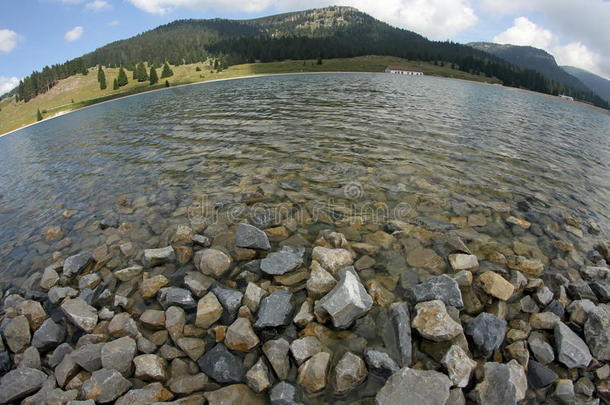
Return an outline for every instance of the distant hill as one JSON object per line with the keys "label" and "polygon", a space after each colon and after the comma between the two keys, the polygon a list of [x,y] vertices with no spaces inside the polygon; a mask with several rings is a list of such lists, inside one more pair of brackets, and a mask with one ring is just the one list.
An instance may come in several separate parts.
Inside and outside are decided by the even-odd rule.
{"label": "distant hill", "polygon": [[467,44],[476,49],[492,54],[524,69],[532,69],[541,73],[545,76],[569,87],[583,91],[590,91],[591,89],[580,80],[557,65],[554,57],[550,54],[543,50],[529,46],[519,46],[507,44],[499,44],[487,42],[475,42]]}
{"label": "distant hill", "polygon": [[450,42],[431,41],[416,33],[391,26],[351,7],[327,7],[246,20],[210,19],[206,20],[178,20],[124,40],[114,42],[66,63],[45,68],[26,78],[14,92],[20,100],[26,101],[49,90],[59,80],[78,73],[86,73],[89,68],[99,65],[110,67],[124,66],[131,71],[137,63],[146,62],[158,67],[166,61],[173,65],[178,65],[213,61],[213,66],[221,69],[234,65],[258,61],[265,62],[290,60],[346,58],[369,55],[381,55],[448,65],[467,73],[495,78],[507,86],[520,87],[549,94],[566,93],[608,109],[608,103],[595,95],[577,80],[571,85],[558,82],[532,69],[520,67],[499,57],[472,47]]}
{"label": "distant hill", "polygon": [[560,67],[573,76],[578,78],[582,82],[590,89],[594,92],[598,94],[607,101],[610,102],[610,81],[602,77],[580,68],[569,66],[562,66]]}

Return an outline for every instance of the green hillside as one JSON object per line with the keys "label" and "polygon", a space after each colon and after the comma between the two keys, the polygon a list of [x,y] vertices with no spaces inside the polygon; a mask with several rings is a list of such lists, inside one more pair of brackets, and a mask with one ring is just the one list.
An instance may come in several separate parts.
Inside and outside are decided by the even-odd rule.
{"label": "green hillside", "polygon": [[580,68],[569,66],[561,66],[562,69],[573,76],[577,78],[589,88],[610,103],[610,80],[606,79],[602,77]]}

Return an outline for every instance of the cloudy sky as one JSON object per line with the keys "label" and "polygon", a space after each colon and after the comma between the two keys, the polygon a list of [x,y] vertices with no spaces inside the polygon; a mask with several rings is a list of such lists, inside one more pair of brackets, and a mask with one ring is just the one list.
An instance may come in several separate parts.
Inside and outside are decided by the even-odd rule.
{"label": "cloudy sky", "polygon": [[83,54],[112,41],[125,38],[179,18],[252,18],[282,12],[332,5],[346,5],[353,6],[395,26],[412,30],[436,40],[451,40],[459,42],[490,41],[540,47],[553,54],[559,63],[583,68],[610,79],[610,0],[334,0],[60,0],[1,0],[0,5],[0,95],[17,85],[20,78],[48,64],[58,63]]}

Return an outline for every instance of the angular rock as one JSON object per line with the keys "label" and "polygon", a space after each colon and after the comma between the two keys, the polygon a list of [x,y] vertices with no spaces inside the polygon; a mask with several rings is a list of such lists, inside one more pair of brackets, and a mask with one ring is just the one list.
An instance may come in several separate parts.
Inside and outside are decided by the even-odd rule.
{"label": "angular rock", "polygon": [[391,333],[391,339],[388,339],[396,349],[398,356],[399,364],[406,367],[410,365],[412,361],[412,350],[411,323],[409,310],[406,303],[395,303],[390,306],[391,331],[389,330],[386,332]]}
{"label": "angular rock", "polygon": [[196,253],[194,259],[196,267],[205,275],[213,277],[217,279],[222,277],[231,267],[232,263],[232,258],[222,251],[215,249],[205,249]]}
{"label": "angular rock", "polygon": [[413,404],[422,405],[445,405],[448,398],[451,385],[449,378],[443,374],[434,371],[410,369],[406,367],[401,369],[392,375],[378,392],[376,396],[376,404],[381,405]]}
{"label": "angular rock", "polygon": [[333,324],[336,328],[345,328],[351,325],[353,321],[367,313],[371,308],[373,303],[372,299],[361,282],[354,268],[348,267],[339,271],[340,279],[336,286],[326,295],[315,304],[316,311],[322,310],[323,312],[328,313],[332,320]]}
{"label": "angular rock", "polygon": [[293,319],[294,324],[298,326],[303,328],[315,320],[315,317],[313,313],[313,303],[311,299],[306,299],[302,304],[300,308],[297,312]]}
{"label": "angular rock", "polygon": [[127,376],[131,373],[132,367],[132,361],[137,350],[137,346],[135,340],[130,337],[126,336],[104,344],[102,348],[101,355],[102,366],[106,369],[113,369],[118,371],[122,374]]}
{"label": "angular rock", "polygon": [[544,264],[540,260],[536,259],[529,259],[525,257],[521,256],[514,256],[509,259],[508,263],[508,267],[514,270],[518,270],[528,277],[533,278],[539,277],[544,271]]}
{"label": "angular rock", "polygon": [[63,357],[63,358],[55,368],[54,372],[55,378],[59,386],[63,387],[79,372],[80,368],[72,358],[71,356],[67,355]]}
{"label": "angular rock", "polygon": [[479,265],[478,259],[476,255],[463,254],[460,253],[456,254],[449,254],[449,262],[455,273],[462,270],[474,270],[478,269]]}
{"label": "angular rock", "polygon": [[450,317],[443,302],[439,300],[432,300],[434,301],[422,302],[415,306],[416,315],[412,322],[412,326],[425,338],[436,342],[440,342],[450,340],[460,334],[463,330],[461,325]]}
{"label": "angular rock", "polygon": [[10,371],[3,376],[0,381],[0,403],[11,403],[19,400],[39,390],[47,379],[47,375],[40,370],[24,367]]}
{"label": "angular rock", "polygon": [[159,330],[164,328],[166,319],[165,316],[165,311],[148,309],[141,314],[139,319],[142,324],[146,327]]}
{"label": "angular rock", "polygon": [[454,386],[462,388],[466,387],[468,384],[472,373],[476,367],[477,363],[469,357],[467,353],[458,345],[452,345],[443,357],[441,362],[446,369]]}
{"label": "angular rock", "polygon": [[112,319],[108,325],[108,332],[110,336],[115,337],[130,336],[136,338],[140,333],[137,326],[136,322],[132,319],[129,313],[125,312],[122,312],[115,315]]}
{"label": "angular rock", "polygon": [[133,361],[135,368],[135,377],[147,381],[164,381],[167,377],[167,362],[162,358],[154,354],[145,354],[134,357]]}
{"label": "angular rock", "polygon": [[239,317],[228,328],[225,337],[225,344],[229,349],[239,351],[250,351],[260,343],[260,340],[254,331],[250,322],[248,319]]}
{"label": "angular rock", "polygon": [[320,298],[329,292],[338,283],[332,275],[316,262],[314,260],[310,267],[310,274],[306,284],[308,295],[313,298]]}
{"label": "angular rock", "polygon": [[142,273],[144,269],[142,266],[137,265],[129,267],[118,270],[117,270],[113,273],[115,277],[121,281],[128,281],[138,276]]}
{"label": "angular rock", "polygon": [[339,395],[343,395],[355,388],[363,382],[367,375],[367,371],[365,363],[360,357],[350,352],[346,352],[336,365],[334,372],[333,386],[335,394]]}
{"label": "angular rock", "polygon": [[235,238],[235,244],[237,247],[257,250],[270,250],[270,245],[269,240],[265,232],[251,225],[240,223],[237,227]]}
{"label": "angular rock", "polygon": [[184,283],[192,292],[196,297],[201,297],[205,295],[209,289],[214,284],[215,280],[211,277],[205,275],[199,272],[190,271],[192,272],[187,272],[184,278]]}
{"label": "angular rock", "polygon": [[146,267],[152,267],[164,264],[175,260],[175,252],[172,246],[166,246],[168,247],[153,249],[144,249],[144,256],[143,260]]}
{"label": "angular rock", "polygon": [[555,314],[551,312],[541,312],[539,313],[535,313],[530,316],[529,323],[533,329],[541,329],[545,330],[554,329],[555,325],[560,322],[560,318]]}
{"label": "angular rock", "polygon": [[254,366],[251,367],[248,371],[245,376],[247,385],[255,392],[258,393],[262,392],[266,390],[271,386],[271,382],[269,378],[269,370],[262,357],[261,357]]}
{"label": "angular rock", "polygon": [[531,359],[528,364],[527,378],[530,386],[534,389],[538,389],[549,385],[553,383],[558,377],[556,373],[549,368]]}
{"label": "angular rock", "polygon": [[223,384],[240,382],[244,380],[244,370],[242,361],[236,356],[229,352],[223,344],[217,344],[215,347],[203,355],[197,362],[202,372],[217,382]]}
{"label": "angular rock", "polygon": [[484,380],[475,387],[479,404],[493,405],[516,404],[525,398],[525,393],[527,389],[527,381],[524,370],[515,360],[511,360],[508,364],[504,364],[491,362],[486,363],[484,367]]}
{"label": "angular rock", "polygon": [[294,248],[290,246],[284,246],[280,251],[271,253],[261,260],[260,267],[263,272],[270,275],[281,275],[294,270],[301,266],[303,263],[304,249]]}
{"label": "angular rock", "polygon": [[19,314],[25,316],[30,324],[31,330],[35,330],[39,328],[43,322],[47,319],[47,315],[42,306],[39,302],[32,300],[26,300],[21,302],[17,306],[17,310]]}
{"label": "angular rock", "polygon": [[90,252],[83,252],[69,257],[64,261],[63,270],[63,274],[68,277],[73,277],[80,274],[82,272],[91,264],[93,263],[93,258]]}
{"label": "angular rock", "polygon": [[13,353],[19,353],[21,352],[30,345],[31,339],[30,326],[27,318],[23,315],[19,315],[9,320],[4,328],[3,333],[5,339],[8,346]]}
{"label": "angular rock", "polygon": [[503,301],[507,301],[514,293],[514,286],[497,273],[491,271],[487,271],[479,276],[479,280],[481,284],[484,291],[488,294]]}
{"label": "angular rock", "polygon": [[462,294],[456,281],[447,275],[444,274],[436,277],[432,277],[410,289],[407,292],[407,297],[411,299],[415,304],[421,302],[436,300],[441,300],[444,304],[458,308],[462,308],[463,306]]}
{"label": "angular rock", "polygon": [[417,247],[417,248],[411,250],[407,253],[406,260],[408,265],[415,268],[425,269],[437,275],[442,273],[446,267],[445,261],[433,250],[428,248]]}
{"label": "angular rock", "polygon": [[399,370],[398,364],[385,352],[379,349],[369,348],[364,350],[364,359],[368,368],[371,372],[376,374],[382,377],[387,378],[394,373]]}
{"label": "angular rock", "polygon": [[553,349],[544,336],[544,335],[538,332],[532,332],[529,336],[527,341],[531,352],[535,357],[537,361],[543,364],[547,364],[554,361],[555,357]]}
{"label": "angular rock", "polygon": [[330,354],[326,352],[320,352],[313,356],[299,367],[298,372],[297,383],[302,386],[307,392],[312,393],[320,391],[325,388],[326,384],[328,368],[330,361]]}
{"label": "angular rock", "polygon": [[81,298],[75,298],[73,299],[67,299],[61,304],[61,309],[68,319],[78,327],[88,333],[92,332],[97,324],[98,320],[97,310],[91,306]]}
{"label": "angular rock", "polygon": [[159,382],[155,383],[149,384],[139,389],[134,389],[129,391],[115,402],[115,405],[148,405],[154,403],[170,401],[175,396],[163,386]]}
{"label": "angular rock", "polygon": [[171,391],[176,394],[190,394],[197,391],[202,391],[208,383],[208,378],[204,373],[199,373],[194,375],[181,375],[173,377],[169,382],[168,386]]}
{"label": "angular rock", "polygon": [[40,288],[45,291],[49,290],[56,285],[59,280],[59,276],[56,270],[51,266],[49,266],[44,269],[39,284]]}
{"label": "angular rock", "polygon": [[557,360],[564,364],[567,368],[586,368],[592,360],[592,356],[585,342],[574,332],[566,325],[562,322],[558,322],[554,329],[554,335],[557,354]]}
{"label": "angular rock", "polygon": [[186,353],[191,360],[196,361],[202,356],[205,351],[205,340],[193,337],[182,337],[177,339],[176,343],[179,348]]}
{"label": "angular rock", "polygon": [[264,395],[254,393],[247,385],[241,384],[234,384],[219,389],[215,391],[205,393],[205,397],[208,401],[209,405],[264,405],[266,402]]}
{"label": "angular rock", "polygon": [[143,298],[149,298],[154,297],[161,288],[169,284],[169,280],[163,275],[159,275],[152,277],[147,277],[145,272],[145,276],[140,286],[140,293]]}
{"label": "angular rock", "polygon": [[34,347],[30,346],[23,352],[21,361],[18,366],[20,368],[24,368],[24,367],[28,368],[41,369],[41,360],[39,351]]}
{"label": "angular rock", "polygon": [[244,293],[243,304],[247,306],[253,313],[257,311],[259,305],[261,300],[267,293],[267,291],[263,289],[253,282],[249,282]]}
{"label": "angular rock", "polygon": [[223,307],[216,297],[214,293],[210,292],[198,301],[197,308],[195,325],[204,328],[208,328],[212,325],[219,320],[222,315],[223,311]]}
{"label": "angular rock", "polygon": [[506,322],[492,314],[484,312],[478,315],[474,319],[467,323],[464,329],[465,334],[471,338],[475,346],[476,351],[484,356],[488,355],[500,346],[504,339],[506,331]]}
{"label": "angular rock", "polygon": [[290,367],[290,362],[288,356],[290,345],[284,338],[282,338],[275,340],[270,340],[264,343],[262,349],[270,363],[278,378],[278,379],[283,380],[287,378]]}
{"label": "angular rock", "polygon": [[92,373],[91,378],[84,383],[81,389],[81,393],[84,399],[88,400],[89,399],[96,401],[98,403],[107,403],[115,400],[130,389],[132,385],[131,382],[123,377],[117,370],[104,368]]}
{"label": "angular rock", "polygon": [[260,307],[258,311],[258,316],[254,326],[257,329],[285,326],[290,324],[295,307],[293,295],[291,292],[284,290],[276,290],[266,297],[262,299]]}
{"label": "angular rock", "polygon": [[165,308],[172,306],[179,306],[186,309],[194,308],[197,305],[191,294],[189,290],[181,288],[173,287],[166,288],[161,289],[159,296],[159,303]]}
{"label": "angular rock", "polygon": [[176,306],[172,306],[167,309],[165,315],[165,327],[170,335],[173,341],[176,342],[179,338],[183,336],[185,324],[186,324],[186,314],[184,310],[180,307]]}
{"label": "angular rock", "polygon": [[323,268],[334,275],[339,270],[352,264],[353,260],[351,253],[345,249],[330,249],[325,247],[315,246],[312,252],[312,260],[316,261]]}
{"label": "angular rock", "polygon": [[242,303],[243,295],[240,291],[217,284],[216,284],[211,290],[215,295],[222,306],[224,310],[220,320],[224,324],[230,324],[236,319],[237,313]]}
{"label": "angular rock", "polygon": [[101,353],[104,343],[96,343],[94,344],[87,344],[80,347],[73,351],[70,355],[75,362],[77,364],[88,372],[92,372],[101,368],[102,368]]}
{"label": "angular rock", "polygon": [[311,336],[306,336],[299,339],[294,340],[290,345],[290,350],[292,354],[298,365],[302,364],[305,361],[314,355],[322,351],[323,347],[317,337]]}
{"label": "angular rock", "polygon": [[610,307],[604,307],[600,305],[590,312],[584,326],[584,333],[587,344],[591,352],[595,358],[602,361],[606,361],[610,360]]}
{"label": "angular rock", "polygon": [[281,381],[274,386],[270,391],[269,396],[270,401],[270,405],[301,405],[301,393],[297,387],[285,381]]}

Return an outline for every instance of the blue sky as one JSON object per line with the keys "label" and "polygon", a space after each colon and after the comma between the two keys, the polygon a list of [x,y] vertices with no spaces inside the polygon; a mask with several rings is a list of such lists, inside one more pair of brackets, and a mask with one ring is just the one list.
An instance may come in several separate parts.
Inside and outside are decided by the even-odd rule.
{"label": "blue sky", "polygon": [[39,69],[48,64],[59,63],[86,53],[115,40],[126,38],[165,23],[182,18],[251,18],[282,12],[336,4],[353,6],[395,26],[410,29],[433,39],[450,39],[458,42],[489,41],[537,46],[551,52],[560,63],[578,66],[610,78],[610,8],[610,0],[375,0],[344,0],[336,1],[314,0],[35,0],[3,0],[0,4],[0,94],[35,69]]}

